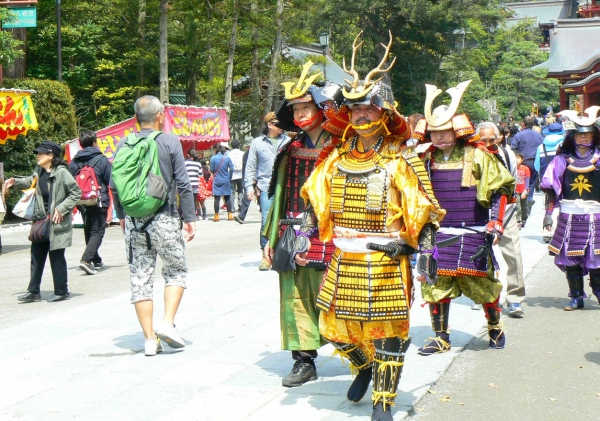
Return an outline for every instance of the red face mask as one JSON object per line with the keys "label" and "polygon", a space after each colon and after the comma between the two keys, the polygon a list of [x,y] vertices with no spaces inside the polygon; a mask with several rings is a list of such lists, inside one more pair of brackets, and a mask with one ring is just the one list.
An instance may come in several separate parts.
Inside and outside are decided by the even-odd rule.
{"label": "red face mask", "polygon": [[302,121],[298,121],[294,119],[293,121],[295,125],[302,129],[309,127],[318,119],[322,119],[323,113],[321,109],[319,109],[319,110],[311,119]]}

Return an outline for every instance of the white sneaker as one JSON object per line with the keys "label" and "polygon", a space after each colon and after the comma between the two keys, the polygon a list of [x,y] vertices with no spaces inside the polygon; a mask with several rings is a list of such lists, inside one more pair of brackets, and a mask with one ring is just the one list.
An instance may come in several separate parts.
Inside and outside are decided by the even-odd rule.
{"label": "white sneaker", "polygon": [[159,325],[156,331],[157,336],[162,340],[168,344],[172,348],[181,348],[185,347],[185,343],[181,338],[174,325],[171,325],[163,321]]}
{"label": "white sneaker", "polygon": [[163,347],[158,337],[155,338],[146,340],[145,341],[145,355],[148,356],[153,356],[164,351]]}

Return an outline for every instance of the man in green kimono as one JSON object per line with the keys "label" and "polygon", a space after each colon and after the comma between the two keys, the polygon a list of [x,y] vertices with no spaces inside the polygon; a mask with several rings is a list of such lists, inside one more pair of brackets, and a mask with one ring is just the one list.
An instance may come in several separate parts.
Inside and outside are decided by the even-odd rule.
{"label": "man in green kimono", "polygon": [[[321,73],[307,76],[313,63],[309,61],[305,65],[300,79],[296,82],[282,83],[286,89],[285,99],[277,112],[280,128],[298,133],[294,138],[281,144],[277,152],[269,192],[269,198],[274,197],[263,234],[270,240],[264,249],[265,257],[279,273],[282,341],[282,349],[291,351],[295,363],[290,374],[281,379],[284,387],[295,387],[318,378],[314,361],[318,354],[316,350],[326,343],[319,333],[316,299],[324,272],[335,248],[331,242],[312,241],[307,258],[301,258],[292,251],[296,235],[307,235],[298,231],[305,209],[304,201],[300,196],[300,190],[316,166],[321,153],[327,155],[332,137],[323,127],[326,110],[335,106],[335,98],[342,96],[339,87],[331,84],[324,87],[318,87],[311,84]],[[283,240],[284,231],[288,241]]]}

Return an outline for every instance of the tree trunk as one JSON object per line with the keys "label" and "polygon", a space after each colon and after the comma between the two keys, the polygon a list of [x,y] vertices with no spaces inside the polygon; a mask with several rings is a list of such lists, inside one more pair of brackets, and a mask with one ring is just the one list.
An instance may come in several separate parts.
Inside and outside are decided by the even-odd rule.
{"label": "tree trunk", "polygon": [[197,102],[196,90],[197,86],[197,73],[195,68],[189,68],[187,72],[186,79],[186,105],[195,105]]}
{"label": "tree trunk", "polygon": [[271,56],[271,66],[269,74],[269,82],[265,107],[263,111],[265,115],[272,110],[273,106],[274,98],[277,86],[277,69],[281,54],[282,35],[283,17],[283,0],[277,0],[276,21],[276,27],[275,38]]}
{"label": "tree trunk", "polygon": [[226,110],[228,121],[230,120],[230,109],[232,94],[233,74],[235,51],[237,35],[237,31],[239,12],[239,0],[233,0],[233,8],[232,29],[229,44],[229,50],[225,83],[225,93],[224,106]]}
{"label": "tree trunk", "polygon": [[137,46],[138,50],[137,69],[137,84],[136,97],[140,97],[142,93],[141,90],[145,83],[144,76],[144,65],[145,43],[146,17],[146,0],[139,0],[138,25],[138,37]]}
{"label": "tree trunk", "polygon": [[169,103],[168,63],[167,36],[167,24],[168,0],[160,0],[159,36],[159,51],[160,73],[160,101],[163,103]]}
{"label": "tree trunk", "polygon": [[[212,87],[214,76],[214,67],[212,59],[212,48],[211,35],[207,33],[207,54],[208,72],[207,79],[208,85],[207,94],[206,98],[207,106],[212,106],[213,102],[211,86]],[[208,21],[212,21],[213,16],[213,12],[212,7],[209,1],[206,1],[207,13],[207,17]]]}
{"label": "tree trunk", "polygon": [[18,40],[24,43],[18,48],[23,52],[23,56],[17,59],[12,63],[6,66],[4,70],[4,77],[14,79],[21,79],[25,78],[26,61],[26,28],[14,28],[5,30],[8,32],[11,32],[13,37]]}
{"label": "tree trunk", "polygon": [[257,10],[256,2],[251,3],[251,15],[253,22],[251,30],[252,55],[251,68],[251,97],[252,101],[251,126],[251,130],[252,136],[257,136],[260,128],[260,114],[261,93],[259,68],[260,64],[259,55],[259,35],[258,26],[255,21]]}

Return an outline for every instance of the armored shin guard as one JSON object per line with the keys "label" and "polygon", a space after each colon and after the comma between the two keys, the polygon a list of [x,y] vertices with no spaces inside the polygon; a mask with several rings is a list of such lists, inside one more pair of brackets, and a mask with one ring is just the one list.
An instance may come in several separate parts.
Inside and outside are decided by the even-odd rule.
{"label": "armored shin guard", "polygon": [[600,302],[600,269],[591,269],[589,272],[590,279],[590,283],[589,284],[592,289],[592,293],[595,295],[599,302]]}
{"label": "armored shin guard", "polygon": [[583,300],[585,296],[583,286],[583,269],[579,266],[567,266],[565,269],[570,292],[568,293],[571,298],[570,304],[563,309],[566,311],[572,311],[578,309],[584,308],[584,302]]}
{"label": "armored shin guard", "polygon": [[499,298],[494,301],[495,302],[482,304],[488,323],[489,347],[493,349],[501,349],[505,347],[505,330],[503,324],[500,319]]}
{"label": "armored shin guard", "polygon": [[451,343],[449,339],[448,329],[448,325],[450,305],[450,299],[444,299],[437,303],[429,303],[430,312],[432,327],[436,336],[432,338],[428,338],[425,342],[430,341],[428,344],[418,349],[419,353],[426,356],[437,353],[445,352],[451,349]]}
{"label": "armored shin guard", "polygon": [[410,338],[404,341],[397,337],[393,337],[374,341],[376,351],[374,360],[373,381],[373,412],[372,421],[385,421],[392,420],[391,409],[397,395],[397,388],[401,375],[404,362],[405,353],[410,345]]}
{"label": "armored shin guard", "polygon": [[347,358],[350,362],[350,367],[352,374],[356,376],[347,393],[348,400],[355,402],[359,402],[365,395],[372,377],[372,364],[367,357],[358,346],[351,344],[347,344],[331,342],[336,349],[334,353],[339,355],[343,358]]}

